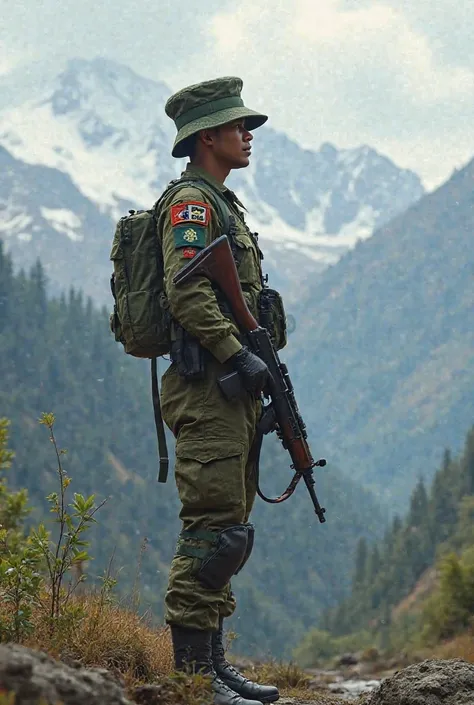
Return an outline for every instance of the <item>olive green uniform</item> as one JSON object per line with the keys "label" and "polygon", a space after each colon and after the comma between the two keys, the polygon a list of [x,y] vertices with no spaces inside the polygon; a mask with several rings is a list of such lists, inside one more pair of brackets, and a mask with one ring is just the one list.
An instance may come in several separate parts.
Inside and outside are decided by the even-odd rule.
{"label": "olive green uniform", "polygon": [[[186,248],[178,245],[171,217],[171,206],[181,203],[196,202],[208,204],[211,218],[205,228],[205,246],[222,234],[218,216],[209,197],[196,185],[185,184],[163,203],[159,228],[162,238],[166,291],[172,317],[209,352],[204,379],[186,381],[178,374],[176,365],[172,363],[163,376],[161,398],[164,420],[176,437],[176,455],[175,476],[182,507],[180,514],[187,537],[179,539],[177,552],[172,562],[165,601],[167,622],[195,629],[218,629],[220,617],[230,616],[236,607],[229,583],[220,589],[206,588],[195,575],[203,559],[179,553],[183,544],[206,551],[210,546],[209,541],[192,536],[193,532],[217,531],[247,522],[255,498],[256,488],[253,463],[249,458],[260,407],[258,402],[249,394],[231,402],[225,399],[217,384],[217,378],[233,370],[227,360],[241,348],[238,331],[230,318],[223,315],[209,281],[203,277],[196,278],[184,286],[177,287],[172,284],[173,275],[190,260],[185,255]],[[232,192],[201,169],[189,164],[183,176],[203,179],[220,191],[236,220],[235,246],[238,274],[250,310],[257,318],[257,298],[262,287],[261,278],[260,253],[243,220],[241,205]]]}

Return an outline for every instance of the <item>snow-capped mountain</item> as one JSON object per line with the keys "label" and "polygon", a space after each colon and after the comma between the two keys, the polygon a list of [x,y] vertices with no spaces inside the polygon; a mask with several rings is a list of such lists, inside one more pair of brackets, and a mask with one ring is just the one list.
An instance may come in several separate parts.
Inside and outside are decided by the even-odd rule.
{"label": "snow-capped mountain", "polygon": [[28,270],[40,257],[53,291],[57,293],[72,286],[77,289],[83,289],[99,303],[110,302],[110,291],[108,287],[111,265],[108,259],[110,248],[110,235],[113,224],[109,216],[101,212],[96,205],[82,194],[68,175],[56,169],[40,165],[31,165],[16,159],[0,145],[0,238],[4,240],[16,266]]}
{"label": "snow-capped mountain", "polygon": [[[90,61],[74,59],[61,70],[46,71],[39,65],[0,78],[0,144],[10,153],[13,170],[3,182],[0,206],[0,233],[11,250],[21,259],[21,250],[37,250],[47,266],[51,252],[40,244],[39,231],[57,234],[55,249],[74,241],[76,251],[87,248],[80,259],[88,262],[89,275],[80,277],[86,290],[97,292],[97,286],[88,286],[85,280],[99,276],[106,263],[95,259],[109,248],[114,221],[130,207],[150,207],[168,181],[179,173],[184,163],[169,156],[175,128],[162,109],[172,90],[163,83],[142,78],[126,67],[103,58]],[[249,225],[259,232],[272,282],[288,291],[300,288],[301,279],[336,261],[342,253],[421,197],[424,189],[415,173],[401,169],[369,147],[341,151],[326,143],[319,151],[305,150],[286,136],[265,126],[256,132],[251,167],[232,174],[229,183],[249,210]],[[43,185],[35,189],[32,180],[41,173],[26,169],[29,164],[50,168],[48,179],[56,171],[69,178],[67,205],[56,198],[54,207],[37,202]],[[86,229],[83,210],[85,201],[101,222],[101,231]],[[15,177],[24,185],[21,202],[15,195]],[[104,281],[104,301],[109,295]],[[77,201],[71,195],[75,189]]]}

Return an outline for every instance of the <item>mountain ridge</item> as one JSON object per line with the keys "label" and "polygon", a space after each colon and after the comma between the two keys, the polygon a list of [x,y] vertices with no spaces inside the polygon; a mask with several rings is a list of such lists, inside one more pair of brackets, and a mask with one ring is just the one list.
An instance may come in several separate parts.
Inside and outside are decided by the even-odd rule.
{"label": "mountain ridge", "polygon": [[[301,394],[311,422],[326,440],[326,453],[344,467],[349,467],[352,458],[364,458],[364,463],[354,465],[354,475],[371,485],[384,486],[384,493],[406,500],[417,476],[430,474],[442,455],[445,444],[458,451],[466,432],[465,409],[469,408],[474,380],[474,337],[468,323],[474,300],[474,259],[470,245],[474,223],[474,199],[472,195],[474,164],[474,159],[463,169],[456,172],[448,182],[422,199],[342,257],[338,263],[324,271],[310,289],[299,310],[292,358],[300,383],[310,371],[314,390],[302,384]],[[315,361],[297,351],[315,350]],[[304,314],[305,326],[299,323]]]}
{"label": "mountain ridge", "polygon": [[[161,109],[171,91],[165,84],[140,77],[127,67],[105,59],[89,61],[77,59],[40,81],[40,68],[34,70],[34,77],[26,77],[17,72],[12,76],[0,77],[0,91],[13,98],[0,103],[0,142],[18,161],[46,166],[67,173],[78,190],[112,221],[123,215],[128,208],[150,207],[169,180],[176,177],[184,164],[184,160],[173,160],[169,154],[176,128]],[[326,143],[318,152],[304,149],[285,135],[264,127],[258,131],[250,167],[230,176],[229,184],[242,198],[249,212],[249,225],[260,233],[272,285],[281,286],[289,296],[299,289],[301,276],[309,277],[334,261],[359,238],[369,237],[374,227],[419,198],[424,191],[419,178],[412,172],[401,169],[369,147],[341,151]],[[3,236],[8,244],[8,232]]]}

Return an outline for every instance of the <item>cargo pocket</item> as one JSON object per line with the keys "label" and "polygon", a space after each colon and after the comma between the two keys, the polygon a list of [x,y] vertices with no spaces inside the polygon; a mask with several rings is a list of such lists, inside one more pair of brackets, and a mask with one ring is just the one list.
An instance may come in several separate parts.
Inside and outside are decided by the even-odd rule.
{"label": "cargo pocket", "polygon": [[128,293],[127,300],[127,305],[128,313],[134,332],[136,336],[142,335],[148,328],[152,326],[154,320],[156,320],[156,302],[152,292],[148,291],[133,291]]}
{"label": "cargo pocket", "polygon": [[211,438],[204,441],[178,440],[176,448],[176,464],[175,469],[176,481],[181,502],[185,514],[187,508],[203,511],[203,516],[207,516],[206,511],[215,516],[221,512],[227,516],[231,507],[242,507],[245,503],[245,469],[244,444],[224,438],[220,439]]}
{"label": "cargo pocket", "polygon": [[237,250],[236,255],[239,278],[242,283],[257,284],[260,280],[258,254],[250,236],[245,233],[236,233],[233,238]]}
{"label": "cargo pocket", "polygon": [[[124,297],[117,302],[118,313],[125,333],[126,343],[126,352],[136,356],[153,357],[157,344],[161,339],[158,334],[163,332],[158,329],[159,316],[158,297],[154,291],[129,291]],[[156,355],[162,353],[156,351]]]}

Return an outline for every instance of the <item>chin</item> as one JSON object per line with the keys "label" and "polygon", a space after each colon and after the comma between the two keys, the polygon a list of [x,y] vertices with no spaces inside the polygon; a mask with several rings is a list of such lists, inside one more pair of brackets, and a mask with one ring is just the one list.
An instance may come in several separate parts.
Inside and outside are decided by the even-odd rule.
{"label": "chin", "polygon": [[248,157],[242,157],[242,158],[235,162],[234,166],[231,168],[235,169],[244,168],[248,166],[250,162],[250,158]]}

